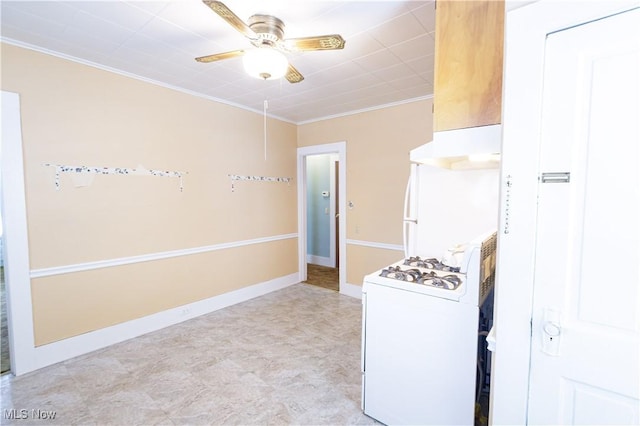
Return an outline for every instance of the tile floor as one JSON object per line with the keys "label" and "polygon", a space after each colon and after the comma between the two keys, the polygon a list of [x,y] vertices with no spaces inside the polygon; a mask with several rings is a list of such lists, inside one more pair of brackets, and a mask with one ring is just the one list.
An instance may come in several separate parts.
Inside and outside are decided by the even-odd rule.
{"label": "tile floor", "polygon": [[[376,424],[373,420],[360,411],[361,386],[360,363],[361,328],[361,304],[360,300],[306,284],[298,284],[279,291],[19,377],[4,375],[1,379],[0,424],[120,425],[247,424]],[[56,413],[53,420],[38,420],[50,412]]]}

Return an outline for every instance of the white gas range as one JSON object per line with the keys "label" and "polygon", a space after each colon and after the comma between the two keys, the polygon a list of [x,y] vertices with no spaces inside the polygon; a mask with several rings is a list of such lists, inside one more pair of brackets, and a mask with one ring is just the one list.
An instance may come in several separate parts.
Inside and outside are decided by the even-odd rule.
{"label": "white gas range", "polygon": [[422,258],[418,256],[413,256],[395,263],[388,267],[368,275],[364,279],[364,286],[368,283],[389,286],[459,302],[481,306],[494,285],[497,234],[493,231],[482,235],[467,244],[458,265],[448,264],[437,258]]}
{"label": "white gas range", "polygon": [[479,311],[494,285],[497,234],[490,231],[467,244],[457,267],[434,258],[410,257],[366,276],[363,285],[363,302],[362,363],[363,385],[362,405],[364,413],[386,424],[473,424],[475,407]]}

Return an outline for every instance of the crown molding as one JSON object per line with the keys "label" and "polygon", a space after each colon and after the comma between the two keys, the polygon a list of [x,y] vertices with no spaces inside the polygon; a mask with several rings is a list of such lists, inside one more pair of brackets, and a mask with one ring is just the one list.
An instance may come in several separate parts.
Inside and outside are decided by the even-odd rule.
{"label": "crown molding", "polygon": [[[45,54],[120,75],[165,88],[230,106],[258,114],[263,115],[264,111],[255,109],[222,99],[200,93],[128,72],[90,61],[16,40],[9,38],[0,36],[0,42]],[[400,101],[375,106],[322,117],[308,120],[298,121],[291,120],[280,116],[267,113],[268,117],[292,124],[296,125],[300,125],[348,116],[371,111],[388,108],[396,106],[425,100],[433,98],[433,94]]]}

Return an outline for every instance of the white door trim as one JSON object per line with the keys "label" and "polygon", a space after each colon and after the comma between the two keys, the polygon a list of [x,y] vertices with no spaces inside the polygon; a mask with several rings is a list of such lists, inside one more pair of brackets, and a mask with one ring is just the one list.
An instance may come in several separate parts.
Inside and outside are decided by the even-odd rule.
{"label": "white door trim", "polygon": [[330,231],[329,246],[329,260],[331,268],[336,266],[336,229],[335,216],[338,212],[336,210],[336,201],[335,196],[336,190],[335,167],[335,163],[338,162],[338,167],[340,164],[337,155],[331,155],[329,163],[329,170],[330,182],[329,186],[330,190],[329,205],[329,213],[330,217],[329,224]]}
{"label": "white door trim", "polygon": [[2,186],[1,190],[4,239],[3,250],[7,296],[7,312],[11,365],[11,373],[18,375],[33,370],[36,356],[31,297],[31,285],[29,269],[29,257],[24,179],[24,172],[20,110],[20,99],[17,93],[2,91],[2,128],[0,168]]}
{"label": "white door trim", "polygon": [[297,148],[298,216],[298,252],[300,281],[305,281],[307,277],[306,261],[307,241],[306,198],[306,157],[311,155],[326,154],[338,154],[339,168],[339,233],[338,237],[339,241],[339,260],[340,268],[339,272],[340,292],[342,292],[346,283],[346,141],[333,143]]}
{"label": "white door trim", "polygon": [[499,234],[495,302],[496,347],[491,389],[490,424],[526,424],[527,420],[533,283],[534,273],[539,139],[541,124],[543,69],[546,38],[548,34],[639,6],[639,1],[594,2],[590,1],[560,2],[549,0],[541,1],[508,11],[506,19],[504,92],[503,97],[503,135]]}

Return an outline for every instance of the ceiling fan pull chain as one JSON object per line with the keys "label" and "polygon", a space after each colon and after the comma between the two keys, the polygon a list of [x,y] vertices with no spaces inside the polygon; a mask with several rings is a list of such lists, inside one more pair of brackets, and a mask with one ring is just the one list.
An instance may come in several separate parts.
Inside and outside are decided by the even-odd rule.
{"label": "ceiling fan pull chain", "polygon": [[265,99],[263,102],[263,122],[264,144],[264,156],[265,162],[267,159],[267,115],[268,101]]}

